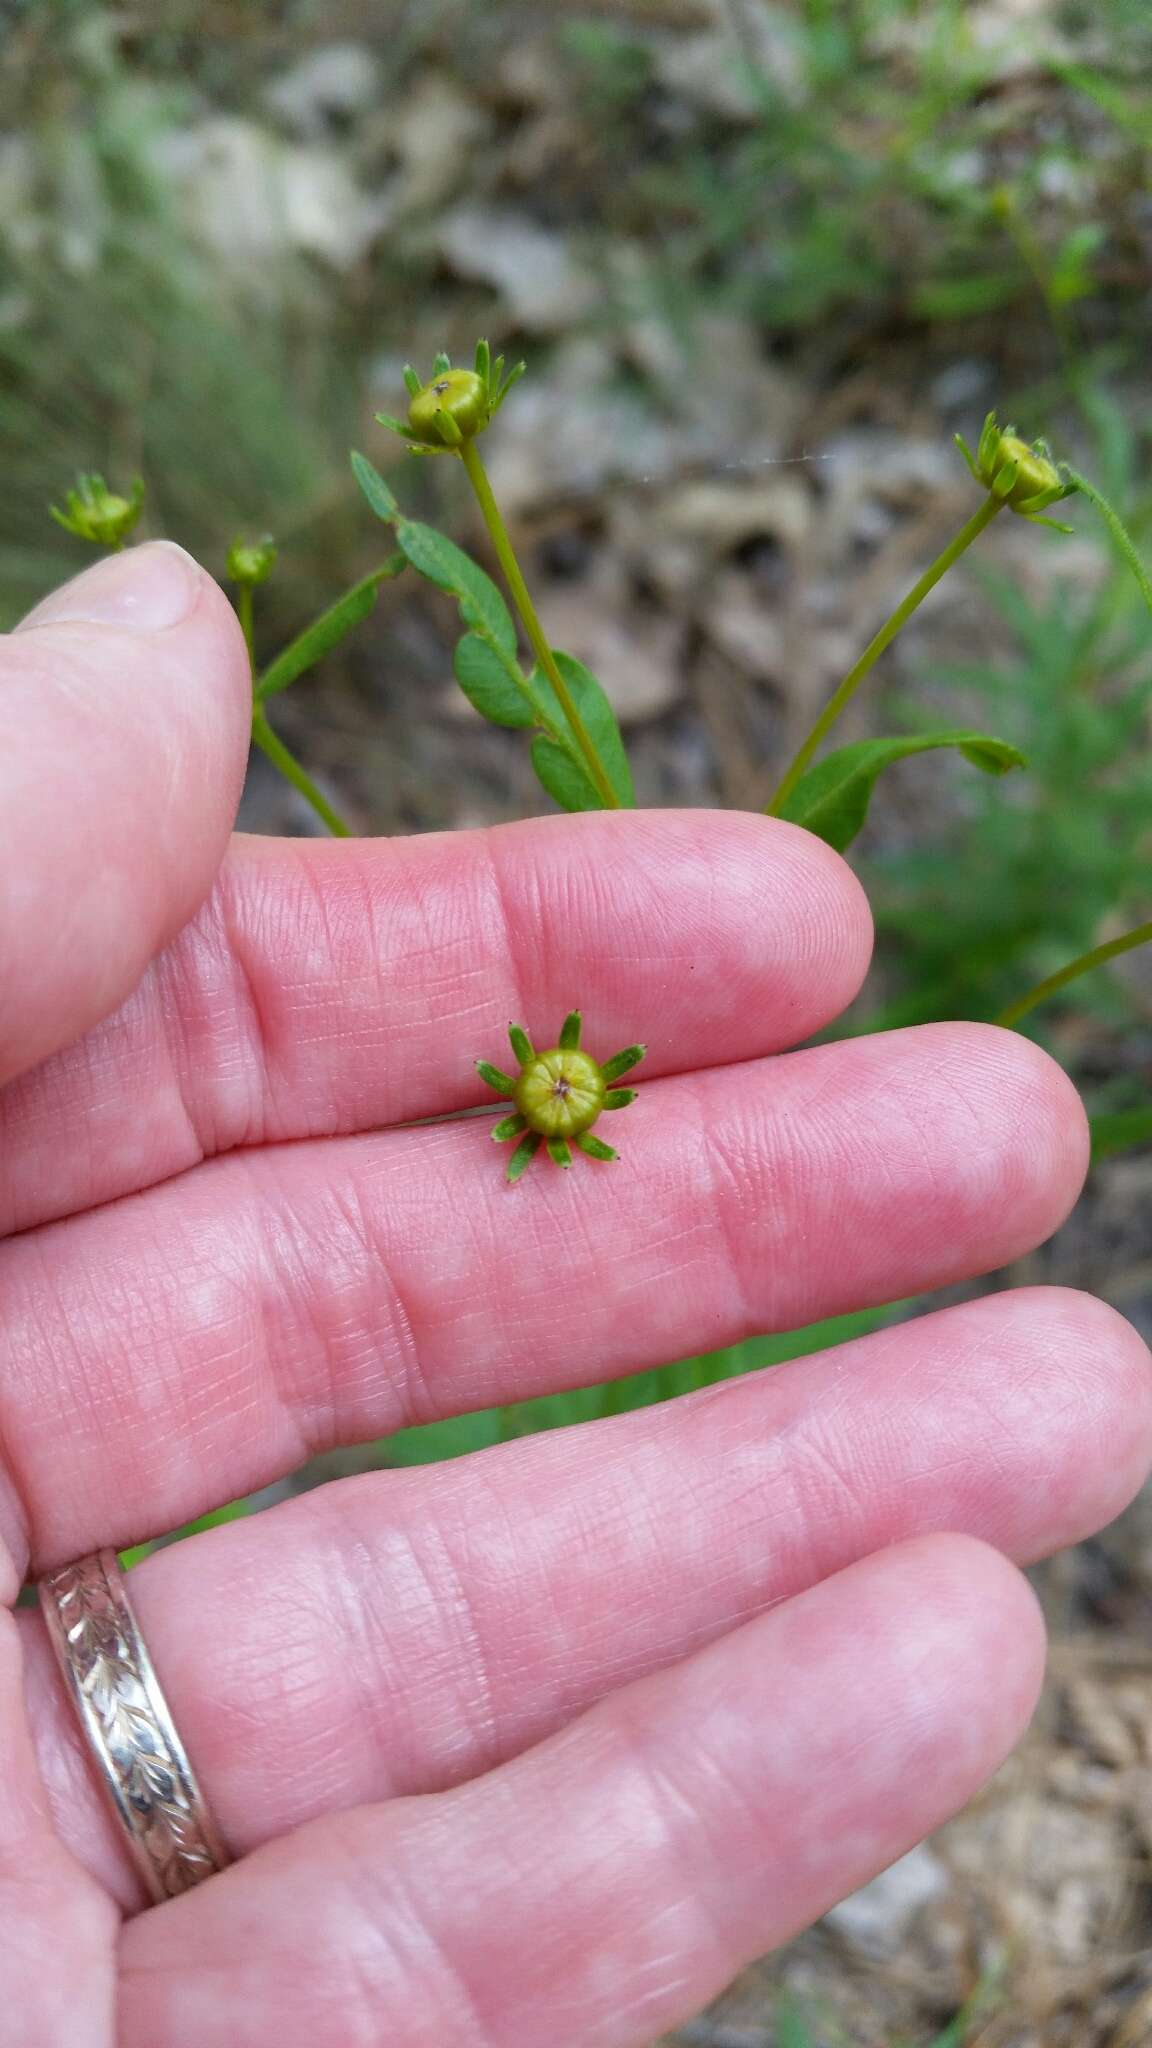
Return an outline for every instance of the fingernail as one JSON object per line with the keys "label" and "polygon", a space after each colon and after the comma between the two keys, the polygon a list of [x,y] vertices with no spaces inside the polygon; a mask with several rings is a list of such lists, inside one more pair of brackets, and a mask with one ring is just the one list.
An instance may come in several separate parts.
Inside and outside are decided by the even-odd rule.
{"label": "fingernail", "polygon": [[149,633],[174,626],[188,615],[196,599],[200,578],[195,562],[177,543],[157,541],[106,557],[51,594],[30,612],[19,630],[68,623],[108,626]]}

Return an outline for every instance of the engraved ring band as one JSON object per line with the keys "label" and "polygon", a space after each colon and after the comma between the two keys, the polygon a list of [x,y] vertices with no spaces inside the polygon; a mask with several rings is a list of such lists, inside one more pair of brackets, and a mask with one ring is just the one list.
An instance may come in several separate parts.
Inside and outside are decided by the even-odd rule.
{"label": "engraved ring band", "polygon": [[153,1903],[187,1891],[230,1861],[195,1777],[145,1647],[115,1550],[106,1549],[45,1575],[39,1588],[42,1612],[66,1686],[134,1860]]}

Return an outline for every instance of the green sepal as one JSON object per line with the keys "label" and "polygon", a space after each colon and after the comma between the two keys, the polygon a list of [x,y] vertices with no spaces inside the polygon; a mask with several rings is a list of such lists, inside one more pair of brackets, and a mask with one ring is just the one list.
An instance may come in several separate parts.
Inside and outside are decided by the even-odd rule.
{"label": "green sepal", "polygon": [[439,351],[433,360],[431,381],[452,368],[450,357],[445,351]]}
{"label": "green sepal", "polygon": [[495,643],[513,658],[517,648],[516,629],[510,612],[492,579],[462,550],[440,533],[421,522],[400,518],[396,524],[397,543],[414,569],[456,600],[464,623]]}
{"label": "green sepal", "polygon": [[469,631],[457,642],[453,662],[455,676],[464,694],[482,716],[498,726],[523,729],[539,723],[538,715],[528,695],[526,683],[514,658],[481,634]]}
{"label": "green sepal", "polygon": [[520,360],[509,372],[501,384],[499,380],[499,374],[503,364],[502,356],[497,362],[496,371],[497,386],[491,409],[494,415],[500,408],[514,386],[526,372],[527,366],[526,362]]}
{"label": "green sepal", "polygon": [[509,1039],[514,1053],[522,1068],[535,1059],[535,1052],[527,1033],[518,1025],[509,1024]]}
{"label": "green sepal", "polygon": [[646,1055],[647,1047],[642,1044],[635,1044],[618,1053],[603,1065],[601,1070],[606,1081],[612,1083],[642,1061]]}
{"label": "green sepal", "polygon": [[[575,812],[604,809],[604,800],[591,779],[548,677],[537,666],[529,679],[529,686],[545,707],[550,725],[559,740],[540,735],[531,749],[534,768],[544,788],[564,809]],[[553,650],[553,657],[620,807],[635,808],[635,795],[630,766],[615,714],[603,687],[586,666],[562,651]]]}
{"label": "green sepal", "polygon": [[479,339],[476,344],[474,359],[474,372],[484,381],[486,388],[491,386],[491,354],[489,342],[485,339]]}
{"label": "green sepal", "polygon": [[423,388],[422,381],[419,374],[411,363],[406,363],[403,368],[402,375],[404,383],[411,397],[417,397]]}
{"label": "green sepal", "polygon": [[400,507],[390,488],[371,462],[358,451],[351,451],[350,462],[355,479],[369,505],[376,515],[387,523],[391,523],[400,516]]}
{"label": "green sepal", "polygon": [[638,1090],[631,1088],[623,1089],[609,1089],[604,1098],[603,1106],[606,1111],[618,1110],[626,1107],[635,1100]]}
{"label": "green sepal", "polygon": [[255,698],[259,702],[287,687],[316,664],[337,645],[373,610],[381,584],[407,568],[406,558],[398,550],[378,569],[353,587],[315,620],[270,663],[256,683]]}
{"label": "green sepal", "polygon": [[845,851],[864,825],[876,781],[886,767],[909,756],[941,748],[953,748],[986,773],[1001,774],[1026,766],[1025,756],[1009,742],[976,732],[960,730],[862,741],[835,750],[806,771],[788,797],[780,815],[804,827],[838,851]]}
{"label": "green sepal", "polygon": [[578,1049],[580,1044],[582,1017],[580,1010],[574,1010],[565,1018],[560,1031],[558,1043],[560,1049]]}
{"label": "green sepal", "polygon": [[557,1166],[566,1169],[572,1167],[572,1154],[568,1140],[563,1137],[552,1137],[547,1140],[547,1149],[550,1157]]}
{"label": "green sepal", "polygon": [[506,1178],[510,1184],[514,1184],[521,1177],[534,1157],[542,1142],[541,1136],[530,1131],[520,1142],[508,1163]]}
{"label": "green sepal", "polygon": [[579,1150],[589,1158],[604,1161],[616,1161],[619,1156],[615,1150],[590,1132],[585,1132],[576,1136],[573,1141]]}
{"label": "green sepal", "polygon": [[436,427],[442,441],[446,447],[455,448],[463,444],[464,436],[454,417],[442,406],[436,413]]}
{"label": "green sepal", "polygon": [[517,1084],[515,1079],[507,1075],[486,1060],[477,1060],[475,1064],[480,1078],[497,1093],[509,1097],[513,1095]]}
{"label": "green sepal", "polygon": [[374,416],[377,423],[406,441],[413,444],[417,444],[417,438],[410,426],[405,422],[392,415],[382,412],[377,412]]}
{"label": "green sepal", "polygon": [[517,1136],[527,1128],[527,1119],[519,1112],[499,1120],[492,1132],[492,1139],[496,1142],[503,1142]]}

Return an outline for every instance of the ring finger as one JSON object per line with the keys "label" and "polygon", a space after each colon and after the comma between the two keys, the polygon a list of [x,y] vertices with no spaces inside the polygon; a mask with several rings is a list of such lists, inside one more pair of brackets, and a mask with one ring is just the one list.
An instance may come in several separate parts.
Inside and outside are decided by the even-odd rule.
{"label": "ring finger", "polygon": [[[653,1410],[505,1446],[449,1466],[351,1479],[155,1555],[133,1574],[134,1601],[176,1717],[225,1834],[238,1852],[328,1811],[459,1782],[526,1748],[608,1692],[673,1660],[878,1548],[929,1530],[966,1530],[1025,1562],[1110,1520],[1141,1482],[1152,1448],[1152,1378],[1144,1345],[1126,1323],[1093,1298],[1055,1289],[990,1296]],[[132,1878],[97,1794],[37,1616],[25,1617],[30,1718],[58,1821],[70,1847],[129,1904],[137,1902]]]}

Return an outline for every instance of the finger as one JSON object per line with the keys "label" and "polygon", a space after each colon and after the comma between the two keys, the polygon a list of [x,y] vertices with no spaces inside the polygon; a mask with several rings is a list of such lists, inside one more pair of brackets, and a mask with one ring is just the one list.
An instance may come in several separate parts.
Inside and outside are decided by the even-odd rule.
{"label": "finger", "polygon": [[741,813],[651,812],[552,820],[382,844],[237,840],[212,900],[125,1008],[90,1039],[0,1097],[0,1233],[115,1198],[238,1145],[345,1133],[461,1108],[488,1095],[474,1073],[477,1056],[500,1059],[510,1018],[552,1041],[567,1010],[584,1005],[588,1042],[603,1058],[642,1036],[650,1043],[645,1075],[745,1059],[797,1042],[836,1016],[856,992],[867,965],[871,925],[861,888],[838,856],[797,827]]}
{"label": "finger", "polygon": [[423,2048],[463,2038],[491,2048],[552,2048],[557,2041],[640,2048],[699,2010],[743,1965],[796,1932],[962,1806],[999,1764],[1031,1715],[1042,1673],[1043,1627],[1030,1589],[998,1555],[961,1537],[936,1537],[873,1557],[711,1646],[674,1670],[624,1689],[551,1741],[465,1789],[316,1822],[125,1929],[121,2013],[123,2047],[256,2048],[272,2038],[290,2048],[393,2039]]}
{"label": "finger", "polygon": [[0,1247],[0,1438],[10,1480],[0,1513],[32,1542],[41,1567],[97,1545],[152,1535],[294,1467],[315,1449],[388,1433],[404,1425],[604,1378],[956,1280],[1022,1255],[1061,1221],[1081,1183],[1086,1151],[1083,1111],[1063,1072],[1020,1036],[966,1024],[856,1040],[645,1089],[627,1116],[627,1160],[564,1175],[547,1164],[513,1190],[484,1128],[470,1123],[266,1151],[229,1160],[105,1211],[27,1234]]}
{"label": "finger", "polygon": [[[141,1626],[216,1817],[239,1853],[339,1807],[447,1787],[520,1752],[620,1685],[666,1665],[861,1557],[913,1535],[948,1530],[979,1536],[1022,1563],[1074,1542],[1110,1521],[1136,1493],[1152,1460],[1152,1373],[1146,1347],[1131,1326],[1094,1298],[1051,1288],[990,1296],[659,1408],[505,1445],[455,1464],[351,1479],[157,1553],[132,1574]],[[127,1905],[140,1902],[133,1873],[98,1800],[38,1617],[26,1616],[30,1720],[64,1840]]]}
{"label": "finger", "polygon": [[113,2024],[115,1963],[121,1918],[107,1892],[72,1858],[55,1831],[37,1771],[25,1715],[20,1644],[14,1615],[0,1611],[0,1930],[0,2007],[4,2011],[3,2038],[13,2048],[107,2048]]}
{"label": "finger", "polygon": [[130,993],[153,953],[173,937],[206,894],[224,849],[244,774],[252,694],[243,641],[224,595],[183,551],[168,543],[156,543],[101,561],[46,600],[0,647],[0,699],[10,743],[0,756],[0,940],[6,999],[0,1011],[0,1079],[9,1078],[84,1032]]}

